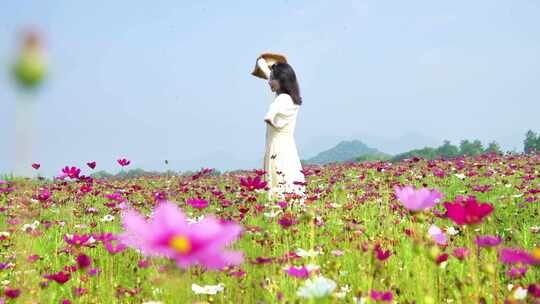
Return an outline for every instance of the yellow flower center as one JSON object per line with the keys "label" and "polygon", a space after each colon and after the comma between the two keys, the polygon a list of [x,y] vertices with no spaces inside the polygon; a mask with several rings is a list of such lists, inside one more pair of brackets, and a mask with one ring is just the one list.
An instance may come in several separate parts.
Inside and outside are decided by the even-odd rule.
{"label": "yellow flower center", "polygon": [[170,239],[169,243],[170,247],[171,247],[181,254],[185,254],[191,251],[191,244],[188,238],[187,238],[183,236],[174,236],[174,237]]}

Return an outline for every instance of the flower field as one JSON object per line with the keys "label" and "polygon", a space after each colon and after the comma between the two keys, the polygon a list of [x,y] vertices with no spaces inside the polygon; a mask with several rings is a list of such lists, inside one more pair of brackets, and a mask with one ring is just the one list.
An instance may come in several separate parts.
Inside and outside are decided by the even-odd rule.
{"label": "flower field", "polygon": [[[124,179],[94,179],[88,176],[100,163],[90,162],[84,167],[66,166],[54,180],[0,177],[0,303],[540,303],[540,154],[518,155],[483,154],[479,156],[439,160],[410,159],[395,163],[385,162],[346,163],[304,167],[307,193],[304,197],[290,195],[283,201],[267,201],[263,170],[240,171],[211,175],[212,169],[203,169],[191,176],[155,177]],[[131,163],[123,158],[117,162],[123,167]]]}

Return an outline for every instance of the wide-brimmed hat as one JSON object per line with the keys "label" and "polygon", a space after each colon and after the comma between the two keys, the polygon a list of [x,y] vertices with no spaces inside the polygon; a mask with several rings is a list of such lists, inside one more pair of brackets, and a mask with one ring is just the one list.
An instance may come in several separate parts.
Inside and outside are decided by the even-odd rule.
{"label": "wide-brimmed hat", "polygon": [[[278,62],[282,62],[287,63],[287,59],[285,55],[280,54],[276,53],[271,53],[267,52],[262,54],[258,57],[257,56],[257,60],[261,57],[265,59],[267,64],[269,68],[275,63]],[[253,71],[250,73],[253,75],[260,78],[267,79],[264,73],[259,67],[256,61]]]}

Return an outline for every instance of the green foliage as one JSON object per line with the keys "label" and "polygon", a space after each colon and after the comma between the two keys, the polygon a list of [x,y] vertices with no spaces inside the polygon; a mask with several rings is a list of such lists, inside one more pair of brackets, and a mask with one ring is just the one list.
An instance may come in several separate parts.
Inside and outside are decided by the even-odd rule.
{"label": "green foliage", "polygon": [[529,153],[540,152],[540,134],[538,135],[533,131],[532,130],[528,130],[525,136],[524,145],[524,151],[525,153]]}

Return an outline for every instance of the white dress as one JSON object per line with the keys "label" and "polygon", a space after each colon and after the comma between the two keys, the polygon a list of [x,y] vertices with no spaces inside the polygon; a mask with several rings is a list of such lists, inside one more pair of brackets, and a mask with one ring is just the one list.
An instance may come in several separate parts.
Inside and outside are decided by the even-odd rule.
{"label": "white dress", "polygon": [[[268,183],[269,190],[267,196],[268,200],[278,199],[282,201],[285,197],[285,193],[294,193],[301,196],[300,201],[304,203],[305,193],[305,186],[302,184],[295,184],[295,182],[305,183],[305,179],[304,175],[301,171],[302,167],[298,154],[294,138],[294,132],[298,113],[300,106],[294,103],[291,96],[285,93],[281,93],[276,95],[270,105],[264,119],[271,120],[271,125],[267,123],[266,134],[266,140],[264,162],[264,169],[266,172],[264,180]],[[259,65],[269,78],[270,71],[262,58]]]}

